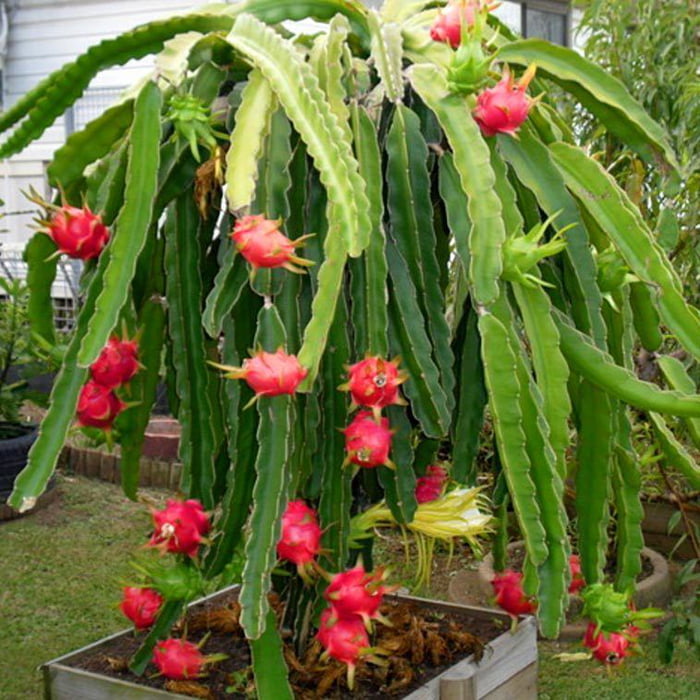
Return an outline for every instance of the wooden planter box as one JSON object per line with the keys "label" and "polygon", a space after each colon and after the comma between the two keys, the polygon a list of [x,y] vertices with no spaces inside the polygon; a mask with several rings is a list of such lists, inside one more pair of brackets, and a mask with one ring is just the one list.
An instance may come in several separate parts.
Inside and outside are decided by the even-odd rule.
{"label": "wooden planter box", "polygon": [[[403,700],[474,700],[485,698],[492,700],[535,700],[537,696],[537,632],[535,618],[524,617],[514,633],[506,632],[486,644],[481,662],[476,663],[470,655],[406,696]],[[46,700],[146,700],[160,698],[177,698],[184,700],[185,696],[90,672],[71,666],[72,661],[85,654],[106,646],[114,639],[132,633],[128,629],[42,665]],[[501,619],[508,626],[511,619],[501,611],[403,596],[397,596],[402,599],[433,607],[444,612],[462,612],[476,618]],[[207,598],[211,599],[231,591],[226,589]]]}

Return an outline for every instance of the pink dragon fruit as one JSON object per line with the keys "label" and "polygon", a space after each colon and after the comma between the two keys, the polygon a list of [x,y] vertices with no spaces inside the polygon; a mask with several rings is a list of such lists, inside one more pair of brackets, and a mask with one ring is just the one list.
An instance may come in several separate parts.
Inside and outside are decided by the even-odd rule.
{"label": "pink dragon fruit", "polygon": [[583,645],[591,650],[594,658],[603,663],[609,665],[619,665],[630,652],[630,648],[633,644],[634,637],[633,633],[607,632],[601,630],[596,635],[596,623],[590,622],[586,630],[583,640]]}
{"label": "pink dragon fruit", "polygon": [[376,467],[382,465],[393,467],[393,463],[389,460],[389,453],[391,449],[392,435],[387,418],[382,418],[377,422],[370,411],[360,411],[349,425],[345,428],[347,461],[366,468]]}
{"label": "pink dragon fruit", "polygon": [[296,356],[286,354],[281,348],[274,353],[259,350],[252,358],[246,358],[240,368],[221,365],[215,365],[227,371],[226,377],[234,379],[244,379],[257,396],[274,396],[284,394],[293,394],[301,382],[308,374],[307,369],[301,366]]}
{"label": "pink dragon fruit", "polygon": [[57,208],[50,221],[40,222],[46,225],[41,230],[51,238],[57,246],[60,253],[64,253],[71,257],[86,260],[97,257],[106,245],[110,236],[108,228],[103,224],[100,216],[95,214],[86,206],[81,208],[66,205]]}
{"label": "pink dragon fruit", "polygon": [[285,559],[297,565],[298,572],[305,580],[309,581],[309,573],[313,563],[320,550],[320,543],[322,532],[319,525],[316,511],[308,506],[301,500],[289,501],[282,518],[280,539],[277,545],[277,554],[281,559]]}
{"label": "pink dragon fruit", "polygon": [[569,556],[569,563],[571,575],[571,580],[569,585],[568,592],[573,595],[577,594],[586,584],[582,574],[580,559],[579,555],[573,554]]}
{"label": "pink dragon fruit", "polygon": [[372,619],[384,620],[378,611],[385,593],[395,589],[383,585],[385,575],[384,571],[379,570],[373,574],[366,572],[361,563],[353,568],[334,575],[323,596],[331,605],[331,610],[336,617],[343,619],[350,617],[360,617],[367,627]]}
{"label": "pink dragon fruit", "polygon": [[407,375],[398,370],[398,360],[388,361],[376,356],[371,356],[348,367],[348,382],[338,388],[349,391],[354,405],[375,408],[380,408],[390,405],[403,403],[398,391],[399,385],[406,380]]}
{"label": "pink dragon fruit", "polygon": [[485,137],[492,136],[498,133],[514,134],[527,118],[530,109],[535,101],[526,94],[526,90],[535,73],[535,66],[530,66],[517,83],[506,67],[504,71],[502,80],[492,88],[487,88],[477,96],[477,105],[473,112],[474,117]]}
{"label": "pink dragon fruit", "polygon": [[150,588],[130,587],[128,586],[123,589],[123,598],[119,606],[123,614],[131,621],[137,629],[144,629],[150,627],[155,621],[163,603],[163,598],[158,592]]}
{"label": "pink dragon fruit", "polygon": [[328,608],[322,612],[317,638],[325,650],[324,655],[340,661],[348,666],[348,685],[352,690],[356,665],[361,656],[369,651],[370,645],[367,631],[360,617],[337,618],[332,609]]}
{"label": "pink dragon fruit", "polygon": [[306,236],[292,241],[279,230],[280,220],[269,220],[260,215],[249,215],[241,218],[236,222],[231,236],[235,243],[237,249],[253,268],[271,268],[282,267],[293,272],[304,272],[298,266],[311,266],[314,262],[294,256],[294,248],[302,244]]}
{"label": "pink dragon fruit", "polygon": [[439,13],[430,30],[430,36],[435,41],[447,43],[453,48],[460,46],[463,25],[469,28],[475,24],[476,15],[481,9],[481,4],[479,0],[451,0]]}
{"label": "pink dragon fruit", "polygon": [[152,660],[162,675],[173,680],[183,680],[195,678],[201,674],[207,659],[194,643],[182,639],[170,638],[158,642],[155,647]]}
{"label": "pink dragon fruit", "polygon": [[121,340],[115,336],[109,339],[107,346],[102,350],[98,358],[90,367],[91,376],[94,381],[107,388],[115,388],[131,380],[139,370],[140,366],[138,360],[138,344],[136,340]]}
{"label": "pink dragon fruit", "polygon": [[504,610],[514,618],[520,615],[534,613],[537,606],[535,601],[525,595],[522,586],[522,573],[507,569],[502,572],[496,574],[491,582],[494,590],[496,603]]}
{"label": "pink dragon fruit", "polygon": [[164,509],[153,511],[154,531],[148,545],[173,553],[181,553],[195,558],[204,535],[210,530],[210,521],[200,502],[194,499],[184,501],[168,499]]}
{"label": "pink dragon fruit", "polygon": [[90,379],[82,388],[80,393],[76,411],[78,424],[84,427],[94,427],[110,431],[117,416],[126,408],[126,404],[122,402],[110,388],[101,385]]}
{"label": "pink dragon fruit", "polygon": [[419,504],[434,501],[440,497],[449,478],[449,475],[446,469],[440,465],[435,464],[427,466],[426,474],[416,480],[415,494],[416,500]]}

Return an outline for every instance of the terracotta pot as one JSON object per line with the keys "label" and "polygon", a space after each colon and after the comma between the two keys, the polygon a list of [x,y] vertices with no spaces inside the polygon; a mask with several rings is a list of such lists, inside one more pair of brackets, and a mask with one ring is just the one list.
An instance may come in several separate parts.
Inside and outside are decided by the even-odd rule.
{"label": "terracotta pot", "polygon": [[181,426],[175,418],[161,417],[150,419],[146,429],[144,439],[142,453],[144,457],[169,461],[176,461],[178,457],[179,444],[181,431]]}
{"label": "terracotta pot", "polygon": [[[678,510],[677,506],[664,501],[643,502],[644,512],[644,518],[642,522],[642,527],[645,543],[665,556],[681,560],[688,560],[696,557],[695,551],[687,538],[678,544],[685,531],[681,520],[669,533],[668,525],[671,518]],[[700,508],[697,503],[690,502],[686,507],[686,514],[695,527],[700,529]]]}
{"label": "terracotta pot", "polygon": [[[395,598],[435,608],[444,614],[467,613],[472,617],[502,620],[505,631],[487,643],[481,661],[477,663],[472,656],[463,659],[410,694],[403,696],[405,700],[474,700],[487,697],[514,698],[521,700],[535,700],[537,696],[537,654],[536,623],[533,617],[522,617],[514,633],[509,632],[510,618],[501,611],[403,596]],[[122,698],[132,700],[149,700],[159,698],[179,698],[185,700],[185,696],[90,672],[72,666],[76,659],[88,653],[108,653],[109,643],[121,636],[134,634],[129,630],[106,638],[89,646],[48,662],[42,666],[46,700],[93,700],[97,698]],[[228,595],[238,587],[234,586],[199,601],[214,601],[217,597]]]}
{"label": "terracotta pot", "polygon": [[[642,550],[642,556],[651,563],[653,570],[651,575],[639,581],[633,598],[637,608],[650,607],[664,608],[670,602],[672,595],[672,582],[667,560],[659,553],[645,546]],[[459,572],[451,581],[449,587],[449,598],[456,602],[463,603],[477,599],[487,601],[493,598],[493,590],[491,582],[495,574],[493,566],[493,556],[489,553],[480,564],[476,572]],[[586,622],[573,619],[565,624],[560,632],[559,639],[566,640],[576,640],[581,638],[585,632]],[[581,611],[581,602],[579,598],[573,596],[567,614],[568,618],[575,618]],[[511,552],[524,546],[521,540],[509,544],[507,549]]]}

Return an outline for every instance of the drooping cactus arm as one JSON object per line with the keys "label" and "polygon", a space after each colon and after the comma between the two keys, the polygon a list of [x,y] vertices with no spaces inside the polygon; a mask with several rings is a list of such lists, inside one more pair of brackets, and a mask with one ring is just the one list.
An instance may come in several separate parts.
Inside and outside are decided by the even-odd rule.
{"label": "drooping cactus arm", "polygon": [[572,49],[554,45],[540,39],[527,39],[510,43],[500,48],[497,53],[498,59],[508,63],[515,63],[527,66],[535,64],[541,74],[575,96],[583,105],[603,122],[609,130],[634,149],[649,162],[658,165],[660,160],[662,166],[677,177],[678,163],[662,128],[652,120],[619,80]]}
{"label": "drooping cactus arm", "polygon": [[497,298],[499,291],[498,282],[502,269],[502,247],[506,234],[501,212],[503,207],[494,191],[495,178],[490,163],[490,154],[463,96],[448,94],[445,75],[436,67],[428,65],[413,65],[409,71],[409,78],[414,89],[436,115],[452,148],[454,155],[454,164],[459,174],[463,189],[468,195],[470,216],[472,227],[470,234],[470,279],[476,301],[487,306]]}
{"label": "drooping cactus arm", "polygon": [[606,534],[609,517],[608,493],[611,486],[610,481],[613,441],[614,419],[614,400],[603,390],[585,379],[581,384],[577,399],[578,429],[576,485],[576,510],[578,515],[579,549],[583,574],[587,582],[595,583],[602,580],[606,557],[607,538]]}
{"label": "drooping cactus arm", "polygon": [[178,415],[183,427],[180,442],[180,458],[185,466],[182,481],[183,488],[203,503],[206,509],[213,507],[215,441],[213,429],[212,407],[208,395],[209,372],[204,333],[202,328],[200,303],[202,298],[201,256],[197,230],[200,223],[191,189],[187,189],[170,206],[165,226],[165,240],[166,296],[168,304],[168,325],[172,348],[172,362],[175,374],[175,386],[179,401]]}
{"label": "drooping cactus arm", "polygon": [[306,145],[327,190],[330,204],[329,218],[335,221],[350,254],[356,256],[367,246],[369,225],[364,184],[359,175],[357,163],[352,153],[351,146],[320,88],[316,76],[291,43],[284,40],[272,30],[250,15],[241,15],[228,36],[228,41],[262,72]]}
{"label": "drooping cactus arm", "polygon": [[594,161],[586,157],[581,150],[559,142],[550,148],[557,166],[562,173],[568,186],[577,197],[580,203],[609,237],[634,273],[642,280],[656,287],[657,293],[654,297],[662,320],[677,337],[680,343],[697,358],[700,358],[700,314],[684,300],[681,290],[682,286],[677,274],[634,206],[610,176]]}
{"label": "drooping cactus arm", "polygon": [[548,148],[524,125],[517,140],[509,137],[498,137],[498,150],[513,169],[524,186],[534,193],[538,204],[548,216],[556,215],[555,224],[559,229],[574,224],[565,234],[567,245],[564,252],[569,261],[566,270],[566,276],[571,278],[568,284],[573,313],[579,328],[594,337],[599,348],[606,347],[606,329],[601,315],[602,297],[597,284],[596,264],[591,252],[589,238],[576,204],[575,200],[566,188],[562,175],[555,166]]}
{"label": "drooping cactus arm", "polygon": [[140,92],[134,107],[134,120],[130,133],[126,187],[124,194],[124,203],[115,222],[109,249],[109,262],[104,273],[103,289],[96,301],[96,311],[83,337],[77,361],[80,366],[87,367],[94,361],[107,342],[109,335],[116,325],[119,313],[127,298],[139,255],[145,243],[152,219],[160,154],[160,123],[161,93],[155,83],[149,81]]}
{"label": "drooping cactus arm", "polygon": [[562,313],[554,308],[553,317],[560,333],[562,351],[570,365],[576,372],[612,395],[640,409],[655,411],[670,415],[696,417],[700,416],[700,396],[692,396],[676,391],[663,390],[654,384],[637,379],[632,372],[614,363],[610,355],[594,346],[591,342],[590,338],[576,330]]}
{"label": "drooping cactus arm", "polygon": [[[247,541],[245,549],[245,564],[242,574],[242,585],[239,598],[242,607],[241,624],[249,639],[259,639],[266,629],[268,605],[267,595],[271,587],[271,572],[277,558],[276,547],[280,532],[280,520],[288,499],[288,461],[292,446],[292,428],[294,409],[291,395],[258,397],[256,407],[259,417],[257,440],[259,446],[255,466],[256,478],[253,493],[253,508],[249,523],[250,532],[254,534]],[[256,343],[269,352],[285,345],[286,333],[274,306],[264,306],[258,314],[258,331]]]}
{"label": "drooping cactus arm", "polygon": [[432,341],[434,358],[440,374],[440,383],[447,401],[447,408],[450,413],[454,406],[454,378],[452,367],[454,360],[450,346],[450,331],[444,314],[445,302],[440,283],[440,274],[436,251],[436,236],[433,224],[433,213],[430,195],[430,176],[427,165],[428,149],[420,130],[419,116],[403,105],[397,105],[394,112],[392,123],[386,138],[387,161],[387,206],[389,210],[391,238],[402,258],[417,294],[417,299],[428,334]]}

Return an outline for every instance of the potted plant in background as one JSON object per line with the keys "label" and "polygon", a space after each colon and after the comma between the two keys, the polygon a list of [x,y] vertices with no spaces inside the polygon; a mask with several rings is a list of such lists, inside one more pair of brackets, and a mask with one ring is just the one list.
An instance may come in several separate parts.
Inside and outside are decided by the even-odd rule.
{"label": "potted plant in background", "polygon": [[[583,577],[591,586],[602,580],[611,508],[616,514],[617,589],[629,590],[639,570],[642,543],[638,474],[628,404],[660,416],[700,417],[700,397],[639,380],[631,370],[633,339],[642,310],[629,303],[628,275],[634,275],[649,295],[643,319],[647,332],[662,324],[695,357],[700,356],[700,316],[683,298],[676,275],[646,221],[611,177],[582,151],[545,91],[553,84],[568,91],[677,189],[680,171],[665,135],[616,80],[572,51],[538,40],[519,40],[491,16],[485,2],[455,1],[437,9],[432,2],[387,2],[380,13],[351,1],[274,2],[249,0],[152,23],[99,45],[51,76],[0,117],[0,129],[12,129],[0,154],[14,154],[49,126],[103,67],[155,51],[157,72],[57,151],[47,173],[64,198],[54,206],[82,207],[111,230],[107,242],[85,266],[86,297],[39,437],[10,500],[17,509],[31,508],[50,476],[95,363],[121,322],[138,333],[140,371],[130,380],[129,402],[101,404],[95,414],[107,429],[118,421],[126,495],[136,497],[138,460],[164,352],[173,411],[181,424],[182,492],[214,519],[196,560],[203,577],[240,579],[240,624],[253,650],[252,665],[260,698],[291,697],[276,619],[268,595],[274,588],[286,604],[285,623],[300,648],[324,622],[324,577],[295,576],[294,562],[278,577],[278,544],[288,504],[303,500],[321,529],[319,568],[338,575],[353,565],[350,518],[383,499],[393,521],[409,527],[417,515],[416,481],[439,455],[451,464],[451,479],[468,489],[476,484],[475,456],[485,412],[494,427],[497,465],[491,497],[502,516],[512,503],[525,544],[524,594],[537,596],[540,629],[555,637],[563,621],[569,583],[565,478],[575,478],[577,539]],[[57,243],[39,233],[26,250],[33,274],[31,322],[40,333]],[[165,602],[131,667],[142,674],[156,644],[182,612],[183,596]],[[327,29],[312,37],[292,37],[279,22],[306,17],[326,22]],[[364,537],[362,555],[367,572],[373,571],[371,537]],[[170,543],[177,528],[154,522],[155,535]],[[192,570],[193,552],[179,551],[183,568]],[[351,667],[361,657],[332,652]],[[496,555],[504,552],[502,527],[495,542]],[[265,672],[277,669],[272,688]]]}
{"label": "potted plant in background", "polygon": [[36,344],[32,341],[27,311],[28,287],[20,280],[2,277],[0,281],[0,504],[4,504],[11,491],[16,477],[26,465],[28,452],[36,437],[37,423],[27,418],[23,409],[28,401],[45,406],[47,395],[35,389],[30,384],[31,379],[46,373],[48,364],[44,356],[38,352]]}

